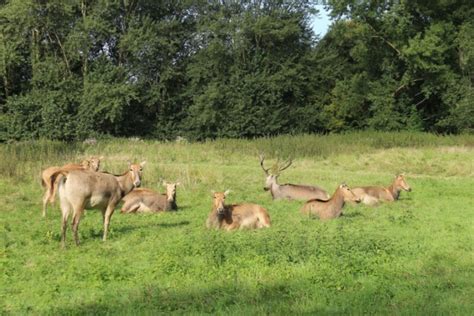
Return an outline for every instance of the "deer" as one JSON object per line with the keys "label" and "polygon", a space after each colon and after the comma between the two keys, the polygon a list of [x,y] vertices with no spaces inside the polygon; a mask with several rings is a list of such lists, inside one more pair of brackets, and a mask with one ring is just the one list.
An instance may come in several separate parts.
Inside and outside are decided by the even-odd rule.
{"label": "deer", "polygon": [[242,229],[246,228],[251,229],[257,229],[271,227],[271,222],[270,217],[266,209],[259,205],[250,203],[246,203],[227,205],[225,204],[225,200],[231,190],[228,190],[224,192],[213,192],[213,199],[212,210],[208,216],[206,224],[207,228],[223,229],[228,231],[238,229]]}
{"label": "deer", "polygon": [[306,202],[301,209],[302,213],[310,216],[317,215],[320,220],[326,220],[336,218],[342,215],[342,210],[346,202],[353,202],[358,203],[362,200],[343,182],[336,190],[332,196],[329,200],[312,199]]}
{"label": "deer", "polygon": [[109,173],[99,172],[95,172],[88,170],[59,170],[52,174],[50,180],[51,186],[53,191],[58,176],[62,176],[58,186],[62,216],[61,229],[61,246],[65,249],[66,241],[66,232],[68,219],[72,212],[72,228],[76,245],[79,245],[78,229],[82,213],[87,209],[98,209],[102,211],[103,219],[103,241],[106,241],[111,217],[113,214],[116,206],[122,198],[136,187],[141,186],[141,174],[146,161],[144,161],[139,164],[132,164],[128,161],[128,170],[120,175],[114,175]]}
{"label": "deer", "polygon": [[[98,171],[100,167],[100,161],[104,159],[103,155],[101,157],[91,157],[82,161],[80,164],[76,164],[72,163],[64,165],[60,167],[55,166],[49,167],[42,171],[41,178],[41,182],[42,186],[45,190],[43,197],[43,203],[42,216],[46,218],[47,204],[53,204],[55,199],[56,190],[50,191],[50,184],[49,180],[52,174],[59,170],[65,170],[69,171],[76,170],[85,170]],[[56,180],[59,181],[60,177]]]}
{"label": "deer", "polygon": [[[299,185],[287,183],[282,185],[278,184],[278,178],[282,171],[286,170],[292,163],[291,158],[281,165],[280,165],[278,160],[272,168],[264,168],[264,156],[260,154],[260,165],[266,176],[266,180],[264,188],[265,191],[270,191],[273,200],[283,199],[292,200],[304,200],[315,199],[328,200],[330,197],[328,193],[323,189],[317,186]],[[273,168],[272,172],[269,171]]]}
{"label": "deer", "polygon": [[163,181],[163,185],[166,186],[166,194],[161,194],[150,189],[142,188],[133,189],[130,193],[124,196],[122,200],[124,203],[121,209],[121,213],[133,213],[150,212],[173,211],[177,211],[178,207],[176,203],[176,188],[181,182],[174,183],[170,183]]}
{"label": "deer", "polygon": [[391,185],[387,187],[377,186],[369,186],[355,187],[352,189],[354,193],[360,197],[362,202],[367,205],[375,205],[383,201],[395,201],[399,199],[400,194],[402,190],[409,192],[413,191],[407,183],[403,174],[398,174],[395,178]]}

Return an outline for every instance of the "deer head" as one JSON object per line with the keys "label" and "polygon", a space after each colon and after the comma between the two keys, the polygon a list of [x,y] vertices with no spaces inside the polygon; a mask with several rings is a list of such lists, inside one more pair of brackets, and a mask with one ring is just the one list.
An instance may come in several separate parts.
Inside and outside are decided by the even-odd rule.
{"label": "deer head", "polygon": [[104,158],[104,156],[99,156],[101,157],[91,157],[87,160],[88,162],[88,168],[93,171],[98,171],[100,167],[100,163]]}
{"label": "deer head", "polygon": [[169,183],[165,181],[163,181],[163,184],[166,188],[167,196],[168,200],[174,200],[176,197],[176,187],[182,183],[178,182],[174,183]]}
{"label": "deer head", "polygon": [[272,185],[276,184],[277,183],[277,179],[281,172],[289,167],[292,163],[292,159],[289,159],[284,162],[280,164],[280,162],[279,158],[277,158],[277,162],[270,168],[265,168],[264,165],[264,160],[265,158],[263,154],[259,154],[261,168],[262,168],[266,175],[266,182],[264,188],[265,192],[271,189]]}
{"label": "deer head", "polygon": [[225,212],[225,199],[230,192],[230,190],[226,190],[225,192],[216,192],[212,191],[213,195],[213,207],[217,212],[218,215],[223,215]]}
{"label": "deer head", "polygon": [[133,185],[136,187],[140,187],[141,183],[141,176],[143,168],[146,163],[146,161],[144,161],[139,164],[133,164],[130,162],[128,162],[129,172],[131,173],[131,177],[133,182]]}
{"label": "deer head", "polygon": [[395,183],[395,188],[398,189],[402,189],[408,192],[411,192],[412,189],[411,188],[406,181],[403,174],[400,174],[396,176]]}
{"label": "deer head", "polygon": [[339,186],[339,190],[341,190],[343,197],[345,202],[354,202],[358,203],[362,201],[361,200],[360,197],[355,194],[349,187],[347,184],[343,183]]}

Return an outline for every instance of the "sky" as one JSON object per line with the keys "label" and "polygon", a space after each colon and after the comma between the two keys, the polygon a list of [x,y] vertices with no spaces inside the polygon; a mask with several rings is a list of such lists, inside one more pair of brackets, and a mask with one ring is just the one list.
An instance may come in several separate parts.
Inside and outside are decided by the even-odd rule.
{"label": "sky", "polygon": [[319,33],[319,37],[322,38],[326,33],[331,22],[328,15],[329,12],[325,10],[324,6],[322,5],[317,5],[315,6],[319,13],[313,17],[312,26],[314,33],[318,35]]}

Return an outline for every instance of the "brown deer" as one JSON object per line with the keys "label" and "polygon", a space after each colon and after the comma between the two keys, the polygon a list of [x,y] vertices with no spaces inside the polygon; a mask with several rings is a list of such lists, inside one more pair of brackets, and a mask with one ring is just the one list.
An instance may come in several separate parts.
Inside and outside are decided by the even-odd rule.
{"label": "brown deer", "polygon": [[[328,200],[330,196],[325,190],[317,186],[289,184],[289,183],[281,185],[277,181],[280,174],[292,164],[292,160],[288,160],[281,166],[278,161],[272,168],[264,168],[264,156],[260,154],[260,164],[266,176],[266,180],[264,188],[265,191],[270,191],[273,199],[304,200],[315,199]],[[273,168],[272,172],[269,171]]]}
{"label": "brown deer", "polygon": [[306,202],[303,206],[301,210],[302,213],[308,215],[317,215],[320,220],[324,220],[331,219],[341,216],[342,212],[342,208],[344,207],[345,203],[349,201],[359,203],[361,199],[356,195],[351,190],[347,185],[343,183],[338,187],[333,195],[330,199],[326,201],[315,199],[310,200]]}
{"label": "brown deer", "polygon": [[207,228],[212,228],[228,230],[241,229],[245,228],[254,229],[269,227],[271,224],[270,217],[266,209],[259,205],[255,204],[247,203],[228,205],[225,204],[225,199],[230,191],[228,190],[224,192],[213,192],[213,201],[212,210],[209,215],[206,224]]}
{"label": "brown deer", "polygon": [[[51,191],[51,186],[50,181],[51,175],[57,171],[62,170],[66,171],[79,170],[85,170],[98,171],[100,167],[100,162],[105,157],[101,156],[102,157],[91,157],[82,161],[81,164],[75,164],[73,163],[67,164],[61,167],[53,166],[46,169],[42,171],[41,178],[41,183],[45,191],[43,195],[43,203],[42,216],[45,217],[48,203],[53,205],[55,198],[56,190]],[[55,181],[59,181],[61,177],[59,176]]]}
{"label": "brown deer", "polygon": [[400,193],[403,189],[404,190],[411,193],[411,188],[406,181],[402,174],[396,176],[392,184],[386,188],[379,186],[372,186],[356,187],[351,190],[361,198],[362,203],[369,205],[374,205],[382,201],[394,201],[399,199]]}
{"label": "brown deer", "polygon": [[59,192],[62,215],[61,236],[61,243],[64,248],[65,246],[66,231],[69,215],[73,213],[72,228],[76,245],[79,245],[78,230],[80,219],[84,209],[98,209],[102,211],[104,228],[103,235],[103,240],[106,241],[111,216],[120,200],[134,188],[141,186],[141,177],[142,169],[146,162],[145,161],[139,164],[134,164],[128,163],[128,170],[121,175],[113,175],[108,173],[98,172],[94,172],[87,170],[76,170],[70,171],[60,170],[55,172],[51,177],[50,181],[53,191],[56,178],[60,175],[64,176],[59,182]]}
{"label": "brown deer", "polygon": [[176,201],[176,188],[181,182],[173,183],[162,182],[166,187],[166,194],[161,194],[150,189],[144,188],[138,188],[133,190],[128,194],[124,196],[122,200],[124,203],[121,209],[122,213],[158,212],[163,211],[176,211],[178,208]]}

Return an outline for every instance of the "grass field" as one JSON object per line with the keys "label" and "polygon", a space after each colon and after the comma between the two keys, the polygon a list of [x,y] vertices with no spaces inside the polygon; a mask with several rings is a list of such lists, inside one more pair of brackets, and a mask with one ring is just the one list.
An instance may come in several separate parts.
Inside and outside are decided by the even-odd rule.
{"label": "grass field", "polygon": [[[2,314],[152,314],[163,313],[262,314],[314,313],[331,314],[474,314],[474,135],[445,137],[423,134],[401,133],[356,133],[345,135],[311,136],[290,136],[253,140],[222,140],[195,144],[115,139],[100,141],[96,145],[72,144],[43,141],[0,145],[0,216],[2,232],[0,300]],[[102,242],[102,219],[99,211],[87,211],[80,225],[81,246],[75,247],[69,228],[66,250],[60,248],[60,212],[57,204],[50,208],[46,218],[41,217],[41,189],[39,175],[42,168],[82,159],[90,155],[105,155],[102,169],[115,173],[124,172],[127,160],[147,160],[143,186],[163,190],[159,185],[160,177],[170,181],[179,180],[182,184],[177,193],[179,209],[177,213],[125,215],[115,212],[108,241]],[[299,213],[302,202],[272,201],[269,193],[263,191],[264,177],[257,156],[258,151],[265,152],[270,163],[277,156],[294,158],[294,164],[280,176],[280,182],[318,184],[332,193],[343,180],[350,185],[388,185],[396,173],[404,172],[413,192],[402,192],[400,201],[375,207],[346,206],[344,217],[326,222],[306,218]],[[232,189],[228,203],[243,201],[259,203],[269,210],[273,226],[266,230],[226,232],[207,230],[204,224],[210,210],[212,190]]]}

